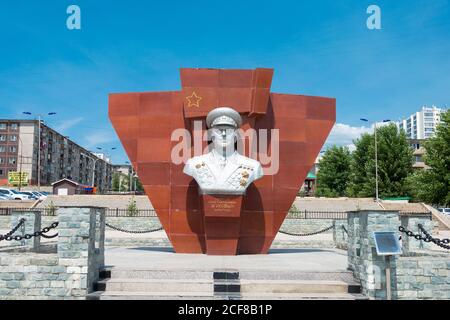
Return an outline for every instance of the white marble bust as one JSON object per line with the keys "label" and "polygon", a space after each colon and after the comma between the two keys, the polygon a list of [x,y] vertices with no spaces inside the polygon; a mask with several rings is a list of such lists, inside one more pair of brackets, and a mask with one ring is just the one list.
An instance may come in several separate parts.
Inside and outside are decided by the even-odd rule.
{"label": "white marble bust", "polygon": [[212,140],[212,150],[207,154],[189,159],[184,168],[184,173],[194,178],[199,185],[201,194],[234,194],[239,195],[244,194],[250,184],[263,176],[263,171],[260,163],[257,161],[239,154],[235,149],[235,145],[237,138],[237,131],[243,122],[238,112],[231,108],[227,107],[221,107],[213,110],[208,114],[206,121],[207,127],[210,128],[210,136]]}

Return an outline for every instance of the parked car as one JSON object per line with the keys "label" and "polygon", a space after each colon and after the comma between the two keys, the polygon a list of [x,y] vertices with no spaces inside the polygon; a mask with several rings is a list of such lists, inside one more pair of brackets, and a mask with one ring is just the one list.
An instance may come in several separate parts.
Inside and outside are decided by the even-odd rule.
{"label": "parked car", "polygon": [[10,198],[8,196],[1,194],[0,195],[0,201],[10,200]]}
{"label": "parked car", "polygon": [[444,214],[449,215],[450,215],[450,208],[439,208],[438,211]]}
{"label": "parked car", "polygon": [[45,200],[47,198],[47,194],[46,196],[43,192],[34,191],[31,191],[31,192],[37,199],[41,200]]}
{"label": "parked car", "polygon": [[34,194],[32,192],[26,191],[20,191],[17,193],[27,195],[30,200],[37,200],[40,198],[38,197]]}
{"label": "parked car", "polygon": [[14,190],[4,188],[0,188],[0,194],[1,194],[10,198],[8,199],[15,200],[29,200],[29,199],[28,195],[24,194],[22,194]]}

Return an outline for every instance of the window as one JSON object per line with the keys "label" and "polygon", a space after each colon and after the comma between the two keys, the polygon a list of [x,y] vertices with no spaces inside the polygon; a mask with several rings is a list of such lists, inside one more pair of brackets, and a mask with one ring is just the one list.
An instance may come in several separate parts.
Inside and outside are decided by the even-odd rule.
{"label": "window", "polygon": [[416,162],[422,162],[422,157],[420,156],[416,156],[415,159]]}
{"label": "window", "polygon": [[0,158],[0,164],[3,164],[4,162],[4,158]]}
{"label": "window", "polygon": [[15,135],[11,135],[10,137],[10,141],[14,141],[13,142],[17,141],[17,136]]}
{"label": "window", "polygon": [[13,158],[9,158],[9,162],[8,160],[9,164],[14,164],[12,165],[16,164],[17,161],[15,157],[11,157]]}
{"label": "window", "polygon": [[6,147],[4,146],[0,146],[0,153],[3,152],[7,151],[6,150]]}
{"label": "window", "polygon": [[0,176],[3,176],[4,174],[4,173],[3,169],[0,169]]}
{"label": "window", "polygon": [[0,141],[6,141],[6,136],[4,135],[0,135]]}
{"label": "window", "polygon": [[9,151],[11,153],[16,153],[17,151],[17,147],[15,146],[10,146]]}
{"label": "window", "polygon": [[16,123],[12,123],[11,126],[11,130],[18,130],[18,124]]}
{"label": "window", "polygon": [[0,130],[6,130],[7,126],[6,123],[0,123]]}

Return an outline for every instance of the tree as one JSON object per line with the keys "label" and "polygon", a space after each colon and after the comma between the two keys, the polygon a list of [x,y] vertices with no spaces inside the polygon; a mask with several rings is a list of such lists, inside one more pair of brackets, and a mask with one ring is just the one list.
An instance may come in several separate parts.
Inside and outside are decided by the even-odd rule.
{"label": "tree", "polygon": [[124,192],[129,190],[129,177],[126,175],[120,172],[115,172],[114,174],[113,172],[112,186],[112,190],[116,192],[119,191]]}
{"label": "tree", "polygon": [[424,158],[425,164],[431,168],[419,171],[409,178],[411,192],[415,199],[439,206],[450,206],[450,111],[448,110],[440,115],[442,122],[437,128],[436,135],[425,142],[424,146],[426,151]]}
{"label": "tree", "polygon": [[[378,175],[379,197],[395,197],[408,195],[409,190],[407,180],[408,176],[412,173],[413,155],[413,151],[408,142],[404,131],[399,131],[395,124],[391,124],[377,128],[378,152]],[[375,195],[376,176],[375,173],[375,143],[373,134],[365,134],[355,142],[356,150],[353,154],[351,168],[351,180],[348,190],[350,195],[358,197],[370,197]]]}
{"label": "tree", "polygon": [[[353,197],[363,197],[368,195],[366,194],[372,195],[374,188],[370,185],[369,180],[367,173],[369,169],[368,170],[367,166],[370,160],[371,155],[369,150],[374,138],[372,135],[365,133],[358,140],[354,141],[356,148],[352,153],[351,161],[350,166],[350,173],[347,194]],[[370,188],[368,190],[364,190],[365,186]]]}
{"label": "tree", "polygon": [[317,185],[316,196],[334,197],[343,196],[346,194],[347,185],[349,180],[351,156],[349,149],[346,147],[333,146],[326,151],[320,162],[320,168],[317,175]]}

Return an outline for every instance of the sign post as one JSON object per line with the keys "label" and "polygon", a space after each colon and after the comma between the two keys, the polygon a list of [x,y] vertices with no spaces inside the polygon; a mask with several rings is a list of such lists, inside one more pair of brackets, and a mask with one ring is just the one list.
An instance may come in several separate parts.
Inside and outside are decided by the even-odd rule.
{"label": "sign post", "polygon": [[28,184],[28,173],[26,172],[18,172],[10,171],[8,174],[8,183],[13,186],[27,186]]}
{"label": "sign post", "polygon": [[386,296],[387,300],[392,300],[391,289],[391,282],[390,257],[394,255],[400,255],[402,252],[400,244],[398,235],[394,232],[373,232],[377,254],[380,256],[385,256],[386,262]]}

